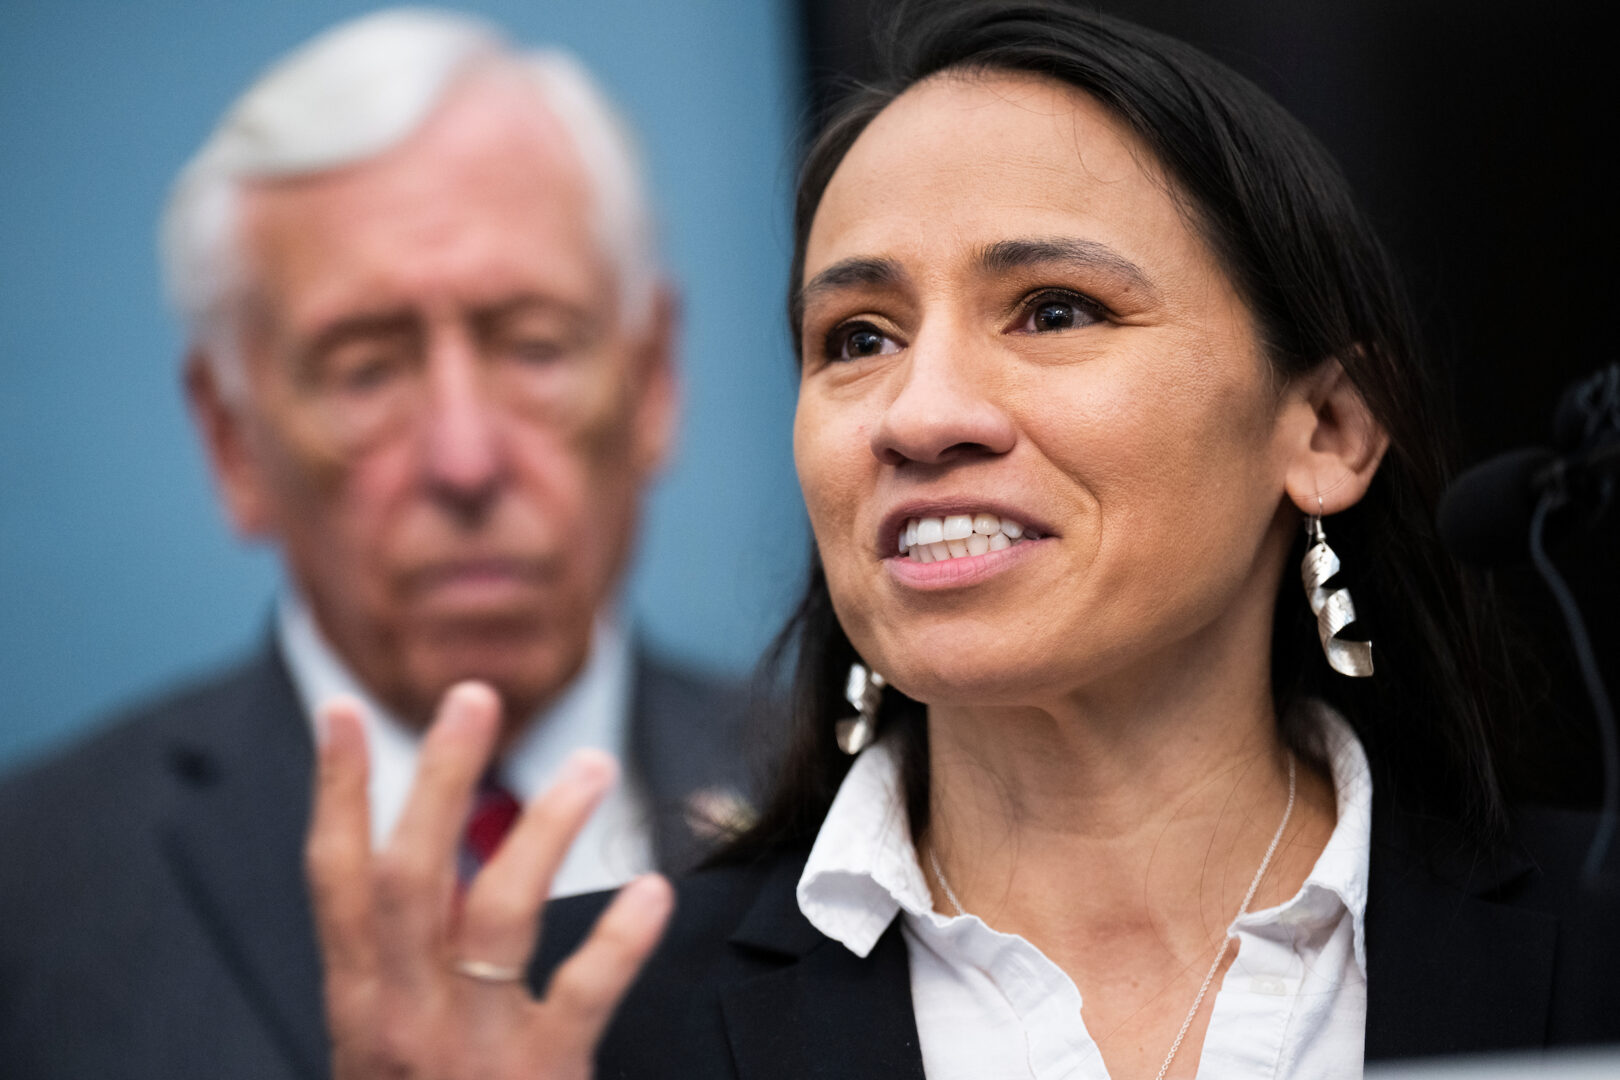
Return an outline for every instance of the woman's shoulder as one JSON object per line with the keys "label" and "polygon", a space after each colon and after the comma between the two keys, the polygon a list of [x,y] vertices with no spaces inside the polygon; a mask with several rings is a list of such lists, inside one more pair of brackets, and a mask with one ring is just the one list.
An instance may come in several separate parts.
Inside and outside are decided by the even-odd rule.
{"label": "woman's shoulder", "polygon": [[[806,854],[779,849],[751,862],[707,867],[676,881],[676,907],[661,942],[627,994],[597,1049],[597,1075],[630,1078],[680,1076],[777,1076],[783,1056],[796,1056],[784,1042],[797,1043],[797,1031],[781,1026],[784,1012],[803,1013],[798,981],[789,974],[801,958],[827,943],[798,912],[795,890]],[[556,966],[571,954],[613,897],[604,893],[553,901],[545,910],[541,947],[532,976],[536,988],[542,988]]]}
{"label": "woman's shoulder", "polygon": [[1368,998],[1368,1059],[1620,1041],[1620,1014],[1611,1005],[1620,993],[1620,873],[1586,874],[1583,863],[1601,822],[1596,814],[1524,805],[1513,810],[1507,840],[1488,847],[1461,842],[1465,832],[1456,820],[1386,811],[1380,824],[1376,812],[1366,919]]}
{"label": "woman's shoulder", "polygon": [[1532,805],[1515,808],[1512,814],[1512,837],[1532,868],[1504,894],[1519,906],[1533,908],[1560,920],[1560,938],[1589,957],[1601,953],[1620,991],[1620,846],[1613,822],[1592,811]]}
{"label": "woman's shoulder", "polygon": [[[757,1078],[796,1075],[864,1075],[921,1079],[922,1071],[911,1007],[907,958],[897,920],[869,954],[859,956],[816,931],[797,908],[796,887],[808,852],[778,848],[752,861],[707,867],[678,880],[675,912],[660,944],[623,1001],[598,1050],[597,1075],[626,1078],[684,1076]],[[535,985],[542,988],[551,970],[574,949],[612,897],[606,893],[557,901],[547,907]]]}
{"label": "woman's shoulder", "polygon": [[[1531,859],[1548,886],[1567,890],[1592,882],[1586,873],[1586,865],[1595,841],[1604,829],[1603,815],[1590,810],[1531,804],[1515,805],[1510,812],[1512,838]],[[1603,868],[1598,868],[1598,879],[1612,878],[1611,885],[1620,881],[1620,852],[1610,843],[1605,845],[1609,856],[1603,859]]]}

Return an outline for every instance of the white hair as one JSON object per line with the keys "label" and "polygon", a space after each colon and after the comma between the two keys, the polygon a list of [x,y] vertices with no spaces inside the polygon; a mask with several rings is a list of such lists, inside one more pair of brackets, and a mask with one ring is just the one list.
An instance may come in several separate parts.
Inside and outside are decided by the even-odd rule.
{"label": "white hair", "polygon": [[227,111],[211,135],[181,171],[171,191],[160,228],[160,254],[169,298],[185,323],[192,344],[206,343],[226,396],[238,396],[244,385],[231,303],[247,283],[238,225],[241,186],[246,182],[311,175],[373,159],[413,135],[467,73],[493,66],[515,68],[534,80],[538,107],[550,111],[570,138],[591,185],[596,237],[617,273],[620,317],[634,329],[650,317],[658,268],[653,224],[639,159],[629,130],[582,64],[559,50],[517,52],[491,24],[457,13],[403,7],[377,12],[334,26],[275,62]]}

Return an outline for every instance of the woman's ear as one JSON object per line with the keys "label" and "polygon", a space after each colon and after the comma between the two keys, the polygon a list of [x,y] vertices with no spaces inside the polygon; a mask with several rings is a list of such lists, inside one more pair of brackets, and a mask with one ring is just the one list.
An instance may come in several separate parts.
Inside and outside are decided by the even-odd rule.
{"label": "woman's ear", "polygon": [[1336,514],[1356,504],[1364,496],[1387,449],[1390,438],[1336,358],[1293,382],[1285,407],[1293,413],[1290,434],[1293,444],[1284,482],[1290,498],[1304,513]]}

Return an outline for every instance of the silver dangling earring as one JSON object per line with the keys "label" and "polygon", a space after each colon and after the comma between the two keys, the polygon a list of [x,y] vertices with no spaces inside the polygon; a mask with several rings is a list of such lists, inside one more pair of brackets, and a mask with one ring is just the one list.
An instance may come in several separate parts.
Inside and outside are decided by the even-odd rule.
{"label": "silver dangling earring", "polygon": [[838,745],[846,755],[857,755],[874,741],[876,734],[876,716],[886,682],[881,674],[868,668],[860,661],[851,665],[846,686],[846,699],[857,711],[858,715],[837,721],[835,730]]}
{"label": "silver dangling earring", "polygon": [[1324,584],[1340,571],[1341,564],[1337,555],[1327,544],[1322,526],[1321,499],[1318,495],[1319,511],[1305,523],[1309,544],[1302,563],[1302,578],[1308,602],[1317,619],[1318,635],[1327,661],[1334,670],[1346,676],[1367,677],[1374,673],[1371,641],[1349,641],[1338,638],[1339,632],[1357,620],[1350,592],[1346,588],[1328,589]]}

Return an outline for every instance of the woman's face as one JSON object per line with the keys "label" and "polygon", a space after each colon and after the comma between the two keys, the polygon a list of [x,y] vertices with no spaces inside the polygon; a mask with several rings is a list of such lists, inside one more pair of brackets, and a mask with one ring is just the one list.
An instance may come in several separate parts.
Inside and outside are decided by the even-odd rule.
{"label": "woman's face", "polygon": [[871,122],[840,165],[821,200],[805,248],[802,379],[795,427],[796,463],[838,617],[861,655],[910,696],[935,704],[1034,704],[1112,679],[1169,678],[1236,647],[1262,657],[1291,518],[1281,511],[1289,445],[1275,384],[1244,303],[1176,203],[1146,146],[1085,93],[1034,76],[943,76],[916,85]]}

